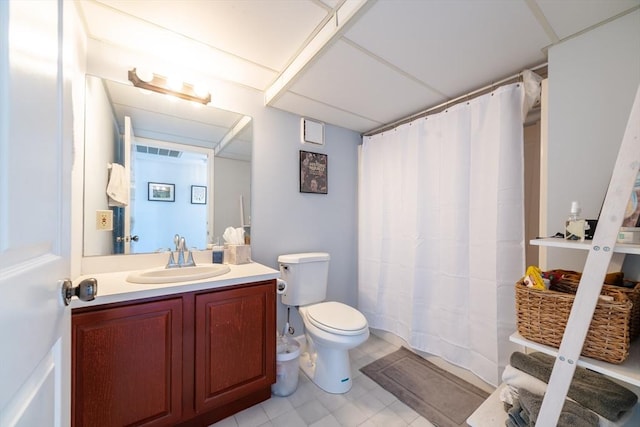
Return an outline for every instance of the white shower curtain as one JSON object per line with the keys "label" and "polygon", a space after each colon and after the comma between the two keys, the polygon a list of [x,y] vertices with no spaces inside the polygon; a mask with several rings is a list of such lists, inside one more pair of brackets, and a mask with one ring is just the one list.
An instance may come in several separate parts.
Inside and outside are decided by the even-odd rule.
{"label": "white shower curtain", "polygon": [[371,327],[391,332],[405,340],[412,348],[439,356],[457,365],[468,369],[491,384],[496,385],[512,351],[517,348],[507,338],[515,329],[514,284],[524,274],[523,117],[531,102],[525,102],[525,86],[521,83],[501,87],[494,92],[454,106],[441,113],[421,118],[390,131],[364,138],[361,154],[359,196],[359,309],[366,316]]}

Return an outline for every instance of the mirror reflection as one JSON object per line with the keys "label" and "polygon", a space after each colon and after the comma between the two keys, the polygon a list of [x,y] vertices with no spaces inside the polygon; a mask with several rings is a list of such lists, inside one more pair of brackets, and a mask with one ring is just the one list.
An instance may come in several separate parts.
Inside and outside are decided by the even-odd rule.
{"label": "mirror reflection", "polygon": [[250,185],[252,126],[250,117],[136,88],[131,85],[88,76],[86,82],[84,214],[84,256],[147,253],[172,249],[175,234],[185,237],[188,248],[203,249],[222,235],[226,227],[243,227],[250,233]]}

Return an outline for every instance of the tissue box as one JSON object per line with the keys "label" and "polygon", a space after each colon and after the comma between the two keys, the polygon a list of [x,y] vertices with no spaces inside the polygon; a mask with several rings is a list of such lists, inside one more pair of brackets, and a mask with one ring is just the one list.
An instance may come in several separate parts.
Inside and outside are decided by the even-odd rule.
{"label": "tissue box", "polygon": [[230,245],[225,246],[224,252],[224,257],[225,263],[235,265],[240,264],[251,263],[251,247],[248,245]]}

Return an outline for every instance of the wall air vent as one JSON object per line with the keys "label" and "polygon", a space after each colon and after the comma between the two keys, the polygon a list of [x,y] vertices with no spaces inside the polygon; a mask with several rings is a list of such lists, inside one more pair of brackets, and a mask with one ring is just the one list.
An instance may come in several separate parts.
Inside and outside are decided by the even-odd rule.
{"label": "wall air vent", "polygon": [[305,118],[301,118],[301,143],[311,143],[320,145],[324,145],[324,123],[312,120]]}

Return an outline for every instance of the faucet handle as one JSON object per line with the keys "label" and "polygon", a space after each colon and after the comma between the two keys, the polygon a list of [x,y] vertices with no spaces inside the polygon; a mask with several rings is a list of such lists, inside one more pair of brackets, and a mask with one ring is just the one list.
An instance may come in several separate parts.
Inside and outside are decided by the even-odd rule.
{"label": "faucet handle", "polygon": [[173,251],[169,251],[170,254],[169,259],[165,268],[173,268],[178,267],[178,265],[175,260],[174,256]]}
{"label": "faucet handle", "polygon": [[185,266],[196,266],[196,264],[193,257],[193,249],[195,248],[191,248],[189,251],[188,258],[184,265]]}
{"label": "faucet handle", "polygon": [[186,248],[186,241],[184,237],[181,237],[179,240],[179,249],[180,251],[184,251]]}

